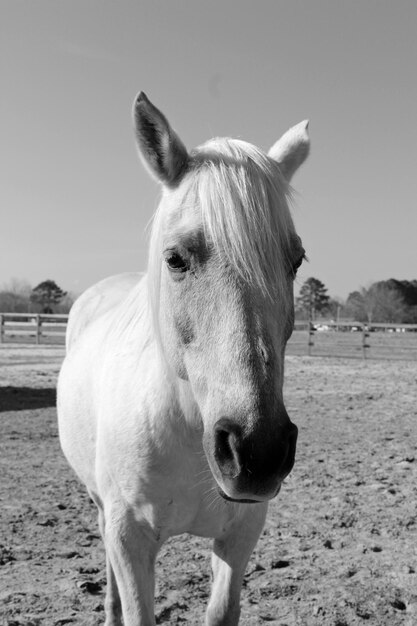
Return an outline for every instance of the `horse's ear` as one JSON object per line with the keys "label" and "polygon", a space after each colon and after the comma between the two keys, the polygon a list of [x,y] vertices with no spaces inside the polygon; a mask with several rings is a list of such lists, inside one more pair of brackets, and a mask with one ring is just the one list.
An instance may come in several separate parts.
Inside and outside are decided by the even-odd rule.
{"label": "horse's ear", "polygon": [[140,92],[134,101],[133,114],[137,145],[145,164],[159,181],[171,187],[177,186],[187,170],[189,161],[188,153],[184,145],[170,125],[165,117],[150,101],[144,93]]}
{"label": "horse's ear", "polygon": [[308,126],[309,122],[306,120],[291,128],[273,145],[269,151],[268,155],[278,163],[283,174],[287,181],[290,181],[294,173],[302,164],[308,156],[310,148],[310,141],[308,133]]}

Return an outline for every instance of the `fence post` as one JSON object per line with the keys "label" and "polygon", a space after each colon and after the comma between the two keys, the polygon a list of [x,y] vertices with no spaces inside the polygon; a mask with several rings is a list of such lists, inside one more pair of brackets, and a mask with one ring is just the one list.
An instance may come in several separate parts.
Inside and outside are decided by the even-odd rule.
{"label": "fence post", "polygon": [[36,317],[36,344],[40,344],[41,340],[41,319],[39,314],[37,314]]}
{"label": "fence post", "polygon": [[367,354],[367,350],[371,347],[367,340],[369,337],[369,332],[368,327],[365,323],[362,328],[362,344],[363,356],[364,360],[366,360],[368,355]]}
{"label": "fence post", "polygon": [[4,322],[5,322],[3,314],[0,314],[0,343],[2,343],[4,339]]}
{"label": "fence post", "polygon": [[312,321],[309,321],[309,330],[308,349],[308,355],[311,356],[312,354],[312,348],[314,345],[314,341],[313,341],[315,329],[313,324]]}

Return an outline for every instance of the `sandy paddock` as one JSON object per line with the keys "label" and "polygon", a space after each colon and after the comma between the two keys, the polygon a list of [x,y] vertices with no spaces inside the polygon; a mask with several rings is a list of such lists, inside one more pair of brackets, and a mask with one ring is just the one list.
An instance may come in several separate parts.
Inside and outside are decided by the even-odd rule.
{"label": "sandy paddock", "polygon": [[[264,623],[292,626],[354,626],[362,623],[374,626],[414,626],[417,622],[417,438],[417,363],[293,357],[287,357],[286,398],[289,413],[300,428],[295,469],[271,507],[266,527],[248,566],[242,596],[242,626],[253,626]],[[64,349],[55,347],[13,347],[2,345],[0,349],[0,625],[4,626],[77,624],[91,626],[103,623],[103,601],[105,585],[104,556],[93,507],[60,453],[57,436],[54,386]],[[157,561],[156,613],[160,624],[202,624],[210,584],[209,557],[210,541],[180,535],[166,544]]]}

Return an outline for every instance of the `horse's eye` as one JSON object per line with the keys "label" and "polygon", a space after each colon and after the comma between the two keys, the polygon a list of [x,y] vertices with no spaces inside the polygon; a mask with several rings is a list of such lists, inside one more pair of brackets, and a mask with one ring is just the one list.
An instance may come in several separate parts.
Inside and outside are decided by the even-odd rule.
{"label": "horse's eye", "polygon": [[306,257],[305,253],[303,253],[303,254],[293,266],[292,269],[293,276],[295,277],[297,273],[298,268],[299,269]]}
{"label": "horse's eye", "polygon": [[186,272],[189,268],[189,264],[179,253],[175,252],[170,252],[165,256],[165,261],[168,267],[171,272],[178,272],[176,273]]}

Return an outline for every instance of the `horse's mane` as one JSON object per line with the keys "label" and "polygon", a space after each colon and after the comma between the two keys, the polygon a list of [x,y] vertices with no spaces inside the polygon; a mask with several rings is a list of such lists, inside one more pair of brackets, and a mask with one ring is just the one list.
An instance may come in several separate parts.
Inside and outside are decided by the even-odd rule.
{"label": "horse's mane", "polygon": [[163,220],[170,208],[169,203],[174,208],[182,207],[198,213],[203,226],[205,237],[226,261],[248,283],[260,288],[264,295],[271,296],[286,292],[279,288],[285,284],[291,271],[290,252],[294,244],[295,232],[287,201],[291,198],[291,189],[279,170],[279,166],[260,149],[244,141],[225,138],[211,140],[195,150],[191,155],[190,169],[179,188],[174,194],[180,194],[176,206],[171,193],[164,195],[154,217],[151,235],[148,272],[149,276],[150,302],[154,317],[154,325],[158,323],[160,276],[162,262],[161,243]]}

